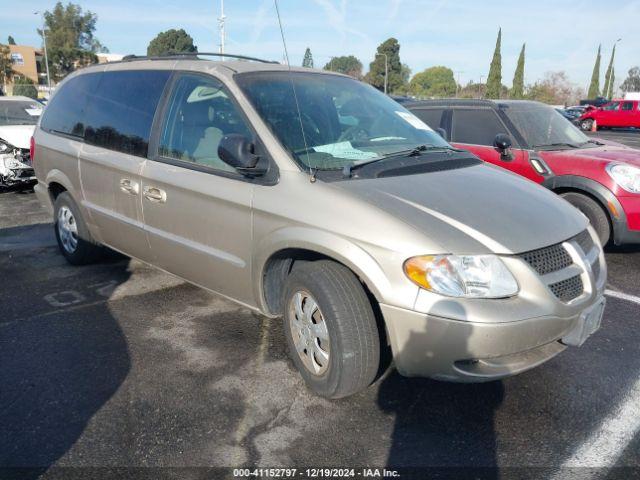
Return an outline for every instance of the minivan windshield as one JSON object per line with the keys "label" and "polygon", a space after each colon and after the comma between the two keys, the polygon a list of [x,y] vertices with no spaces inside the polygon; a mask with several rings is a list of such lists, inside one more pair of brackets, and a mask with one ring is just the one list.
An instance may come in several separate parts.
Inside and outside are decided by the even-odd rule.
{"label": "minivan windshield", "polygon": [[382,158],[405,155],[417,147],[423,150],[451,148],[448,143],[423,122],[392,99],[370,86],[351,78],[329,74],[298,72],[252,72],[236,75],[237,82],[263,119],[283,145],[301,165],[307,168],[322,170],[341,169],[347,165]]}
{"label": "minivan windshield", "polygon": [[31,102],[15,100],[4,100],[0,99],[0,126],[11,125],[36,125],[39,117],[42,112],[42,106],[35,101]]}
{"label": "minivan windshield", "polygon": [[589,145],[589,138],[552,107],[542,104],[530,102],[514,103],[501,106],[504,112],[514,125],[526,142],[529,148],[574,148]]}

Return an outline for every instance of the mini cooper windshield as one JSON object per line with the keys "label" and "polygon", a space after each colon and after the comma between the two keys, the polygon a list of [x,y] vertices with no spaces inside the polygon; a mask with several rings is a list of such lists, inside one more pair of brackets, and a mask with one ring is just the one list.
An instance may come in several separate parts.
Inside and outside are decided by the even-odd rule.
{"label": "mini cooper windshield", "polygon": [[368,163],[380,159],[406,155],[416,149],[426,151],[451,149],[448,143],[418,118],[387,96],[369,86],[350,78],[330,74],[291,72],[260,72],[236,75],[237,81],[260,115],[283,145],[301,165],[307,168],[322,170],[336,170],[356,164]]}
{"label": "mini cooper windshield", "polygon": [[587,146],[594,146],[582,132],[553,108],[545,105],[531,102],[523,103],[510,103],[502,109],[523,137],[529,148],[548,149],[558,149],[579,148]]}

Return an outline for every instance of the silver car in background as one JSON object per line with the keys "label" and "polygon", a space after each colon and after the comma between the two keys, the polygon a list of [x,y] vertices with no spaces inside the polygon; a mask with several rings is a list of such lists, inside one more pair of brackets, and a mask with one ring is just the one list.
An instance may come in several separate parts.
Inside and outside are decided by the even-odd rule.
{"label": "silver car in background", "polygon": [[488,381],[506,377],[542,364],[571,345],[578,346],[600,326],[606,270],[602,249],[585,216],[547,190],[508,172],[485,164],[469,153],[452,147],[414,115],[372,87],[342,75],[263,62],[239,61],[214,62],[182,55],[171,58],[137,59],[86,68],[70,76],[57,88],[35,133],[36,193],[52,211],[61,252],[73,265],[96,261],[106,246],[155,266],[270,317],[281,317],[293,361],[309,386],[316,394],[331,398],[345,397],[364,389],[378,378],[383,351],[390,348],[396,368],[404,375],[467,382]]}

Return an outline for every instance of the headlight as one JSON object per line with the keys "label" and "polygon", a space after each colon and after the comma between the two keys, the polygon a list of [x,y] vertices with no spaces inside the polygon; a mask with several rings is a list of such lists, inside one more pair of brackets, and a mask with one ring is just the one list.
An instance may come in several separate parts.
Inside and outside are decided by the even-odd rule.
{"label": "headlight", "polygon": [[632,193],[640,193],[640,168],[639,168],[624,164],[609,163],[606,168],[607,172],[615,182],[619,186],[625,190]]}
{"label": "headlight", "polygon": [[0,140],[0,153],[5,153],[11,151],[13,147],[5,141],[1,139]]}
{"label": "headlight", "polygon": [[404,273],[417,285],[433,292],[452,297],[485,298],[502,298],[515,295],[518,291],[518,286],[516,280],[501,260],[494,255],[461,256],[453,255],[438,255],[413,257],[404,262]]}

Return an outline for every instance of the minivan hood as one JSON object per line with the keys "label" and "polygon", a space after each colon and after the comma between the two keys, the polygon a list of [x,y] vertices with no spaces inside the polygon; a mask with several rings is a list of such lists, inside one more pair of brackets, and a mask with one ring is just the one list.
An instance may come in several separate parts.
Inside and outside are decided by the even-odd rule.
{"label": "minivan hood", "polygon": [[532,250],[564,241],[584,230],[588,224],[586,217],[564,200],[541,186],[497,167],[484,164],[465,168],[422,174],[335,182],[334,185],[344,189],[385,211],[415,228],[441,247],[441,251],[424,253],[478,254],[483,253],[514,254]]}
{"label": "minivan hood", "polygon": [[549,151],[541,151],[537,152],[544,160],[562,157],[567,158],[572,158],[578,160],[597,161],[607,163],[614,161],[623,163],[627,163],[634,166],[640,167],[640,151],[623,146],[613,145],[609,144],[592,148],[568,149]]}
{"label": "minivan hood", "polygon": [[33,134],[36,125],[4,125],[0,127],[0,139],[4,140],[16,148],[27,149],[30,147],[30,139]]}

